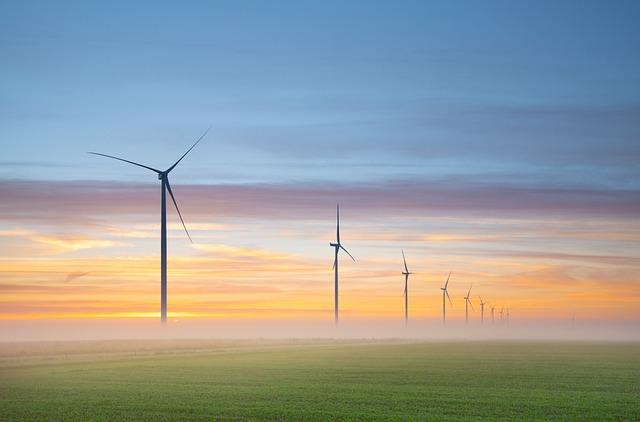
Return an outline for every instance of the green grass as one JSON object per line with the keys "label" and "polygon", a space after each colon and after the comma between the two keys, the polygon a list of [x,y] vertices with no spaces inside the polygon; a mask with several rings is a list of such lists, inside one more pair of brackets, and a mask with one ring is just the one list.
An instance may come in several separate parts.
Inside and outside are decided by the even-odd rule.
{"label": "green grass", "polygon": [[373,343],[360,342],[258,343],[175,343],[177,352],[165,355],[162,351],[173,346],[170,342],[144,348],[142,343],[131,343],[130,347],[111,347],[106,342],[93,347],[52,345],[50,353],[45,346],[12,346],[0,356],[0,420],[170,420],[261,419],[326,420],[330,419],[393,420],[640,420],[640,343],[489,342]]}

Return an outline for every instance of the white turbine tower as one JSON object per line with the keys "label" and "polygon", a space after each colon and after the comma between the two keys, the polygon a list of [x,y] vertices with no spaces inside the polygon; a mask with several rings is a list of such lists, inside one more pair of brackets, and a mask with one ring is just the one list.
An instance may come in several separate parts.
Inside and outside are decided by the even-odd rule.
{"label": "white turbine tower", "polygon": [[167,317],[167,241],[166,218],[166,192],[168,191],[174,205],[187,235],[191,242],[191,239],[179,209],[171,188],[168,177],[170,173],[178,164],[204,137],[210,129],[209,127],[186,152],[171,166],[167,169],[163,171],[141,164],[114,156],[95,152],[88,152],[91,154],[105,157],[121,161],[155,172],[158,178],[161,182],[161,321],[163,326],[166,325]]}
{"label": "white turbine tower", "polygon": [[339,224],[340,220],[339,213],[339,203],[337,206],[337,221],[336,242],[329,245],[335,249],[334,263],[333,266],[335,279],[334,286],[334,314],[335,324],[337,325],[339,321],[339,293],[338,286],[339,288],[338,267],[338,253],[341,248],[355,263],[355,260],[351,254],[342,246],[340,239],[340,229]]}

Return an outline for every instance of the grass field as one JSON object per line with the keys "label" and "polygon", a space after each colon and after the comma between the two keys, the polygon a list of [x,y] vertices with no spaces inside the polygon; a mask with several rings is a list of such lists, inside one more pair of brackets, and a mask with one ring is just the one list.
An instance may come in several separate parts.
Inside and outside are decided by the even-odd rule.
{"label": "grass field", "polygon": [[7,344],[0,346],[0,418],[4,420],[151,420],[274,419],[313,420],[341,419],[418,420],[640,420],[640,343],[502,342],[334,342],[326,341],[281,343],[275,342],[169,341],[165,342],[118,342],[43,344]]}

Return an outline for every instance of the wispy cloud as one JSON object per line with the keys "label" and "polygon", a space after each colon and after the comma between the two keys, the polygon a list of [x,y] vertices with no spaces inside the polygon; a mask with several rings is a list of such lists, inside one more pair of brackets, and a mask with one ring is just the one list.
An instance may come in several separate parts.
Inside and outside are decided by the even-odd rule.
{"label": "wispy cloud", "polygon": [[[180,193],[183,214],[198,218],[197,224],[214,224],[201,219],[210,216],[303,219],[325,217],[335,202],[343,202],[351,215],[362,216],[370,214],[397,216],[419,215],[514,216],[520,215],[530,217],[544,213],[547,217],[569,215],[575,218],[612,216],[619,218],[632,218],[640,213],[640,190],[518,185],[505,182],[479,182],[471,180],[398,180],[374,185],[322,184],[193,185],[175,187]],[[40,222],[59,221],[65,224],[75,221],[85,221],[90,214],[93,220],[109,215],[123,215],[134,216],[157,215],[157,189],[154,185],[120,183],[4,181],[0,185],[0,193],[4,199],[0,207],[0,217],[4,221],[36,221]]]}
{"label": "wispy cloud", "polygon": [[132,246],[131,244],[110,240],[93,238],[78,236],[61,235],[59,236],[35,236],[31,239],[33,240],[50,247],[52,251],[57,253],[70,252],[87,249],[125,247]]}
{"label": "wispy cloud", "polygon": [[88,272],[74,272],[67,274],[67,276],[65,278],[65,282],[67,282],[67,283],[75,280],[87,275],[91,273]]}

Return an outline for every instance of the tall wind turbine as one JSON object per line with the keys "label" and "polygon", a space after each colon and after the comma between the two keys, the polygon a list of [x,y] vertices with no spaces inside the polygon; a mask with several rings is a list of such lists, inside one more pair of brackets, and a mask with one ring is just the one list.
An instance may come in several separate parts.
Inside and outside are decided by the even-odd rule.
{"label": "tall wind turbine", "polygon": [[337,325],[339,321],[339,303],[338,284],[339,286],[338,277],[338,253],[341,248],[355,263],[355,260],[351,254],[343,247],[340,240],[339,215],[339,203],[337,206],[337,220],[336,243],[330,243],[330,246],[335,248],[335,254],[333,267],[335,275],[334,296],[335,303],[334,304],[334,312],[335,324]]}
{"label": "tall wind turbine", "polygon": [[469,325],[468,324],[468,305],[471,304],[472,310],[476,311],[475,310],[471,301],[470,300],[470,293],[472,288],[472,284],[467,294],[464,298],[465,302],[465,324]]}
{"label": "tall wind turbine", "polygon": [[447,278],[445,285],[441,289],[443,293],[443,315],[442,313],[443,319],[443,324],[447,323],[446,322],[446,308],[445,295],[448,300],[449,300],[451,306],[452,304],[451,299],[450,299],[447,288],[451,272],[450,272]]}
{"label": "tall wind turbine", "polygon": [[481,314],[481,324],[485,323],[484,322],[484,305],[487,303],[483,301],[482,297],[478,297],[480,298]]}
{"label": "tall wind turbine", "polygon": [[191,238],[182,217],[169,182],[169,174],[178,164],[204,137],[210,129],[209,127],[184,154],[170,167],[163,171],[141,164],[114,156],[95,152],[88,152],[91,154],[105,157],[125,162],[155,172],[158,178],[161,182],[161,321],[163,326],[166,325],[167,317],[167,241],[166,218],[166,191],[170,195],[188,238],[192,242]]}
{"label": "tall wind turbine", "polygon": [[405,304],[405,325],[409,324],[408,323],[408,279],[410,274],[411,274],[408,269],[404,253],[402,249],[402,253],[405,271],[401,273],[405,276],[404,292]]}

